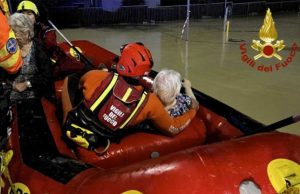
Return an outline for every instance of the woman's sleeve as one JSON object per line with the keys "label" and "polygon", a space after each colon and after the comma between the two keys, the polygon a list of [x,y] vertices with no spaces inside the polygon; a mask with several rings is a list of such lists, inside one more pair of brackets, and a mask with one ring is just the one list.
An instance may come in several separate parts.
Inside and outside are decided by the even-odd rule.
{"label": "woman's sleeve", "polygon": [[144,108],[148,110],[148,117],[147,119],[151,120],[153,125],[164,133],[168,135],[173,136],[179,133],[185,128],[187,127],[196,114],[196,110],[193,108],[188,111],[182,115],[177,117],[170,117],[170,116],[166,110],[165,110],[163,105],[155,95],[151,93],[148,101]]}

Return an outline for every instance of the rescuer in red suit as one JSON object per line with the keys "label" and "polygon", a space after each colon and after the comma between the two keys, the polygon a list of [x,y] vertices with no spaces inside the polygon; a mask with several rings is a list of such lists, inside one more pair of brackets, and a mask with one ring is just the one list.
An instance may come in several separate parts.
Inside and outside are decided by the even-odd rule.
{"label": "rescuer in red suit", "polygon": [[[104,134],[109,133],[109,138],[113,138],[121,133],[126,131],[132,127],[137,125],[144,121],[148,121],[156,128],[167,135],[173,136],[181,132],[191,121],[194,117],[198,108],[198,102],[193,101],[191,109],[187,111],[184,115],[174,118],[170,117],[164,106],[157,96],[151,92],[145,92],[144,88],[139,81],[143,76],[147,76],[151,70],[153,65],[153,61],[150,51],[141,43],[130,43],[121,47],[121,55],[116,65],[116,73],[98,70],[92,70],[83,75],[79,82],[79,87],[83,93],[83,102],[79,106],[70,99],[74,90],[70,88],[71,81],[68,77],[65,81],[62,92],[62,99],[64,118],[67,127],[74,128],[66,135],[71,139],[77,138],[76,133],[79,129],[85,133],[89,133],[92,127],[96,130],[98,134]],[[126,111],[120,100],[130,108],[132,102],[136,103],[130,116],[126,117]],[[78,89],[78,85],[72,83],[72,85]],[[70,115],[74,117],[70,122]],[[82,127],[82,123],[88,124]],[[82,122],[75,122],[82,120]]]}
{"label": "rescuer in red suit", "polygon": [[20,2],[17,8],[17,11],[24,14],[28,16],[35,25],[34,30],[35,28],[35,37],[43,44],[46,49],[48,54],[55,66],[53,69],[54,77],[57,78],[63,77],[71,72],[79,72],[83,69],[84,65],[73,57],[67,54],[58,46],[57,41],[56,33],[55,29],[39,21],[39,11],[36,5],[30,1],[27,0]]}
{"label": "rescuer in red suit", "polygon": [[55,29],[54,29],[43,23],[39,21],[39,12],[36,5],[32,2],[27,0],[20,2],[17,7],[17,12],[23,13],[24,14],[28,16],[30,20],[34,23],[34,28],[35,38],[37,38],[42,43],[43,43],[48,52],[52,55],[55,50],[55,47],[57,47],[57,43]]}

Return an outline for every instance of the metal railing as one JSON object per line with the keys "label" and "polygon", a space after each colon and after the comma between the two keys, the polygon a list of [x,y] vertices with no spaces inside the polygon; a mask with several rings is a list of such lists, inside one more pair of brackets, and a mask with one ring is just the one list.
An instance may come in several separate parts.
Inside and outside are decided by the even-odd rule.
{"label": "metal railing", "polygon": [[[167,21],[180,20],[184,20],[186,16],[186,6],[179,5],[177,6],[160,6],[153,8],[149,8],[146,6],[125,6],[121,7],[115,11],[108,11],[104,10],[100,7],[81,7],[77,6],[53,7],[50,11],[50,18],[58,25],[62,27],[79,26],[93,26],[126,23],[138,23]],[[231,6],[231,16],[248,16],[260,14],[265,14],[266,8],[271,8],[272,13],[280,11],[288,11],[299,12],[300,0],[295,0],[291,1],[269,2],[262,1],[238,3],[228,2],[225,6]],[[200,19],[204,17],[224,17],[225,3],[221,3],[192,4],[190,8],[191,12],[190,15],[191,19]]]}

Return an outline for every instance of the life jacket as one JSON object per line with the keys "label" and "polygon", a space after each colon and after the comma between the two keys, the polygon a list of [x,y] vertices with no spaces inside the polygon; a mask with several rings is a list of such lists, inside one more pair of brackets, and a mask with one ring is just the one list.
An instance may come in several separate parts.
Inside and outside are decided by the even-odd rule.
{"label": "life jacket", "polygon": [[127,129],[131,121],[139,114],[148,98],[147,92],[138,90],[134,87],[130,85],[121,77],[115,73],[111,73],[96,89],[91,98],[87,101],[86,99],[75,108],[69,112],[65,127],[67,137],[77,144],[85,148],[92,149],[92,150],[104,143],[107,145],[110,140],[117,140],[129,132]]}
{"label": "life jacket", "polygon": [[7,19],[0,9],[0,24],[1,28],[0,33],[0,67],[2,67],[7,72],[11,74],[17,72],[23,63],[21,55],[14,32],[11,30],[8,24]]}

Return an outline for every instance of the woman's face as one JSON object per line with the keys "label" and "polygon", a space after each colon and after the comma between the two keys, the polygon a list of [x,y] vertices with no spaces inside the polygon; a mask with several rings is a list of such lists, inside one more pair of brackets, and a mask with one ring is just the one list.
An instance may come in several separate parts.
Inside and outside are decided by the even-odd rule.
{"label": "woman's face", "polygon": [[27,15],[29,19],[33,22],[34,25],[36,21],[35,15],[32,11],[28,10],[25,10],[21,12],[26,15]]}
{"label": "woman's face", "polygon": [[20,30],[16,30],[15,33],[16,39],[20,47],[24,46],[25,45],[29,42],[30,42],[29,33],[28,31],[26,32]]}

